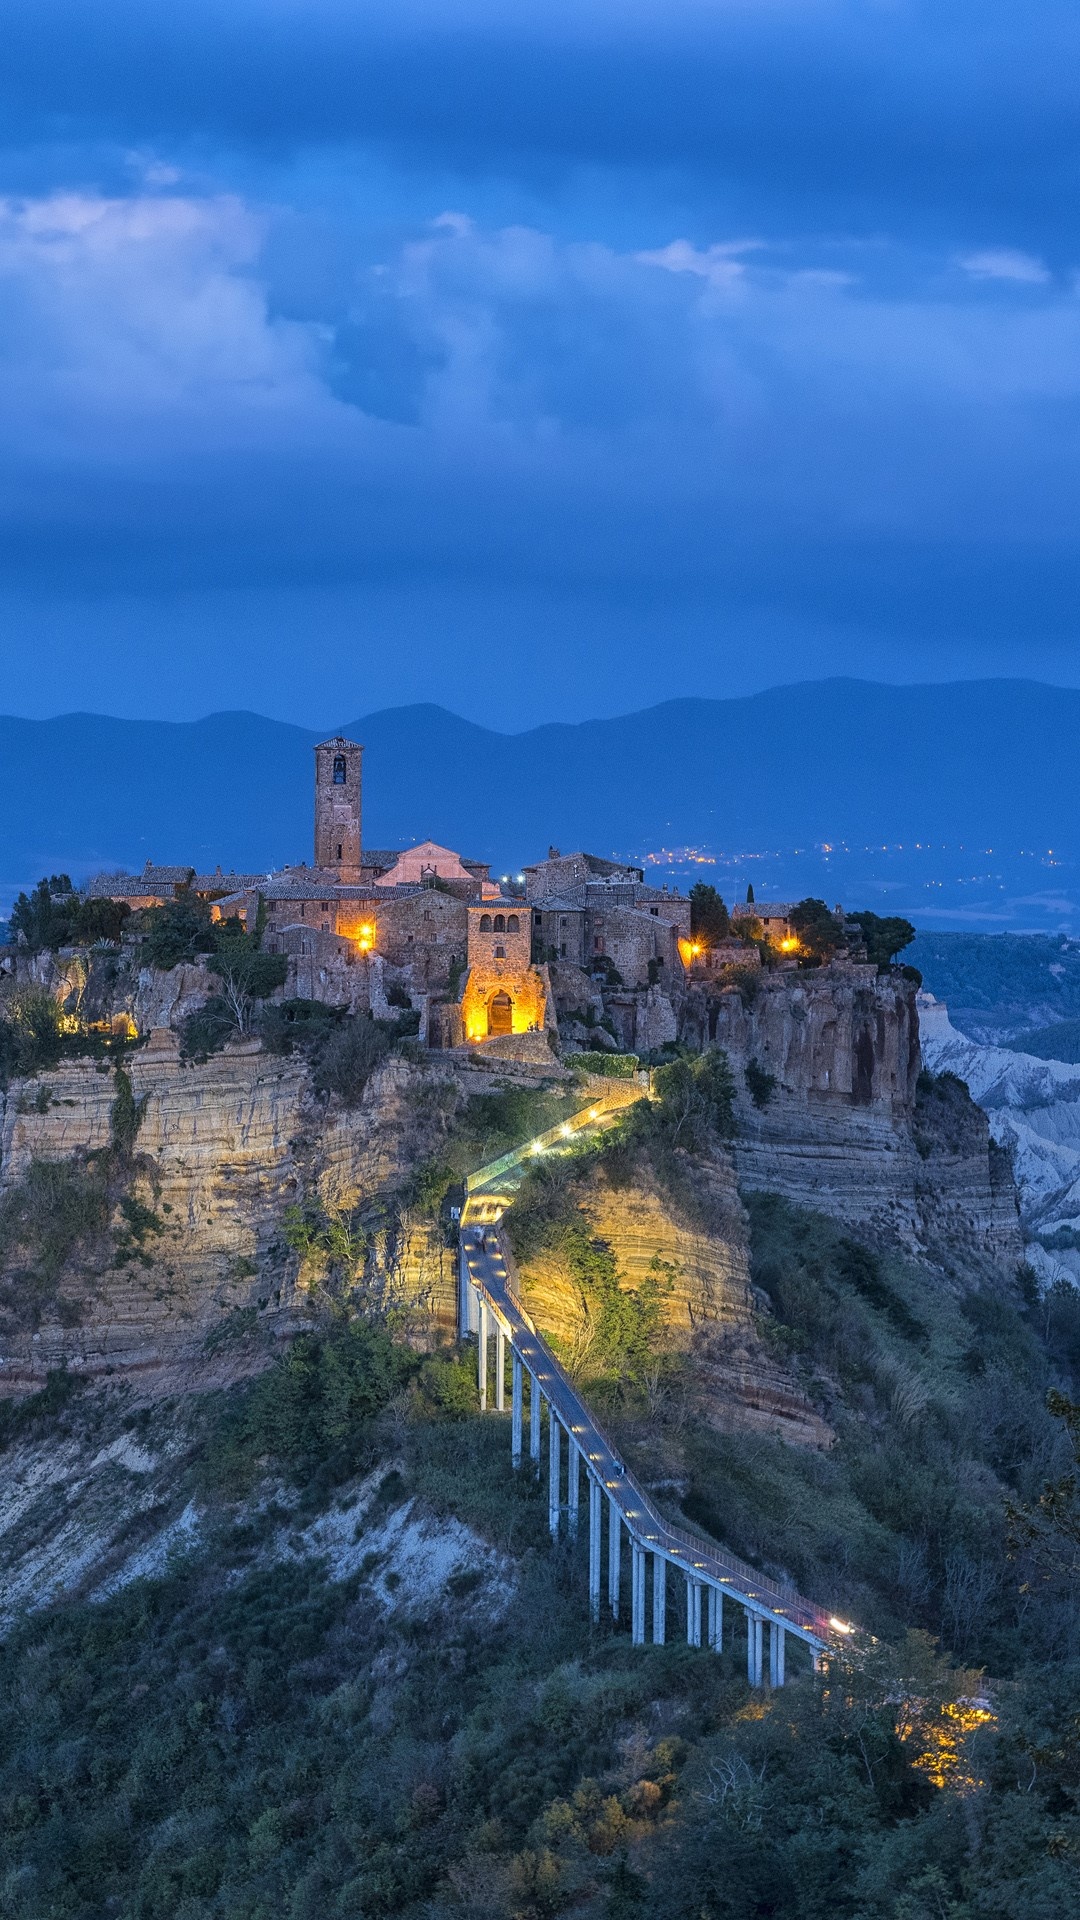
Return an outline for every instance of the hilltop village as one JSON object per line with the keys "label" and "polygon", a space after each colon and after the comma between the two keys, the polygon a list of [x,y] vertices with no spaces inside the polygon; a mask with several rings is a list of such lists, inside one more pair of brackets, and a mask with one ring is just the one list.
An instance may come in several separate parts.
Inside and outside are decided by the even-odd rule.
{"label": "hilltop village", "polygon": [[[404,1007],[417,1014],[419,1043],[439,1050],[466,1047],[524,1063],[551,1058],[552,1047],[651,1056],[682,1037],[693,989],[736,985],[763,965],[795,967],[801,949],[788,905],[743,903],[711,927],[700,926],[691,900],[668,887],[648,885],[642,869],[584,852],[563,853],[555,847],[513,880],[493,881],[488,865],[429,840],[407,849],[369,849],[363,844],[362,746],[336,736],[315,747],[314,863],[288,866],[264,875],[147,864],[142,873],[99,876],[87,889],[88,896],[136,913],[192,896],[208,904],[214,920],[236,922],[288,965],[282,998],[326,1003],[383,1018]],[[852,961],[862,960],[857,933],[836,909],[838,942]],[[716,1037],[716,1019],[698,1007],[700,1041]]]}

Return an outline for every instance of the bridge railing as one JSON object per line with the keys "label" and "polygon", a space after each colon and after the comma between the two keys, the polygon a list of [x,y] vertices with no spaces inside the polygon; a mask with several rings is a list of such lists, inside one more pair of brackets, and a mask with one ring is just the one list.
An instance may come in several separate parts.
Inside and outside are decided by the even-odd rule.
{"label": "bridge railing", "polygon": [[[749,1598],[761,1599],[810,1632],[828,1637],[828,1615],[805,1600],[793,1583],[774,1580],[717,1542],[708,1540],[670,1521],[629,1470],[620,1475],[621,1487],[631,1493],[652,1525],[686,1550],[685,1570],[693,1574],[695,1561],[712,1560],[722,1563],[726,1576],[737,1582]],[[545,1337],[539,1333],[523,1303],[520,1273],[504,1232],[488,1228],[496,1233],[507,1276],[507,1290],[516,1309],[553,1370],[612,1456],[619,1457],[596,1418],[586,1407]],[[642,1529],[624,1515],[629,1532],[639,1535],[644,1546],[652,1546]],[[488,1294],[488,1304],[496,1316],[499,1312],[498,1301]]]}

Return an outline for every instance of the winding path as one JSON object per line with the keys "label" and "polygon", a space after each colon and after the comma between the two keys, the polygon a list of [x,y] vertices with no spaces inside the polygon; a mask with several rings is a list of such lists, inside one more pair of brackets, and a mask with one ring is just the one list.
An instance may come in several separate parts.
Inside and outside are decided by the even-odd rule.
{"label": "winding path", "polygon": [[640,1090],[626,1085],[598,1098],[568,1122],[470,1175],[461,1216],[459,1323],[461,1334],[478,1334],[478,1384],[481,1407],[488,1407],[489,1341],[495,1336],[494,1408],[505,1412],[506,1344],[512,1353],[511,1442],[514,1466],[522,1465],[527,1394],[529,1455],[538,1472],[547,1453],[550,1531],[557,1536],[564,1521],[572,1535],[580,1525],[582,1465],[587,1486],[590,1602],[593,1619],[599,1619],[606,1535],[607,1603],[618,1620],[622,1598],[622,1540],[626,1533],[630,1555],[630,1623],[634,1644],[645,1644],[647,1588],[651,1588],[652,1640],[665,1641],[671,1568],[684,1582],[686,1638],[692,1646],[702,1645],[704,1595],[706,1644],[719,1651],[741,1612],[744,1617],[748,1675],[752,1684],[762,1685],[768,1624],[768,1680],[773,1686],[784,1683],[787,1639],[792,1635],[809,1648],[815,1667],[826,1648],[851,1629],[799,1595],[794,1588],[770,1580],[720,1546],[670,1524],[631,1475],[524,1308],[510,1249],[500,1225],[529,1163],[536,1155],[563,1150],[574,1140],[610,1126]]}

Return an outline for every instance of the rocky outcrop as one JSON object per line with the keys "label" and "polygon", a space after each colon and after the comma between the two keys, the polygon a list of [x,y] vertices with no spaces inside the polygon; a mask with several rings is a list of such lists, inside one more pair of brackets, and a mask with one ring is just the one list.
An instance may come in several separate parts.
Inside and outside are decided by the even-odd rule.
{"label": "rocky outcrop", "polygon": [[[718,1427],[778,1431],[803,1444],[828,1445],[832,1437],[790,1375],[765,1350],[755,1328],[746,1217],[738,1197],[731,1160],[721,1155],[687,1163],[686,1176],[696,1188],[693,1215],[680,1210],[655,1180],[644,1175],[630,1188],[612,1186],[601,1167],[589,1179],[580,1204],[592,1235],[606,1243],[615,1255],[620,1285],[634,1291],[647,1280],[657,1282],[671,1342],[695,1351],[698,1412]],[[528,1261],[522,1272],[527,1306],[540,1327],[553,1336],[570,1365],[586,1365],[592,1334],[588,1303],[564,1257],[547,1252]]]}
{"label": "rocky outcrop", "polygon": [[[286,1332],[305,1311],[304,1290],[281,1229],[285,1210],[309,1194],[332,1208],[350,1207],[393,1191],[416,1163],[427,1142],[410,1094],[417,1075],[404,1061],[391,1060],[374,1075],[355,1110],[312,1101],[302,1061],[263,1054],[254,1043],[239,1043],[201,1064],[182,1064],[174,1035],[160,1031],[129,1060],[130,1082],[141,1112],[132,1190],[161,1223],[122,1264],[84,1262],[79,1324],[30,1323],[4,1336],[2,1380],[34,1378],[62,1362],[92,1370],[161,1366],[198,1352],[207,1335],[237,1310],[252,1310]],[[12,1191],[34,1161],[80,1160],[108,1148],[116,1086],[111,1072],[82,1060],[12,1087],[4,1101],[0,1147],[0,1195]],[[435,1323],[453,1317],[453,1262],[435,1230],[419,1227],[403,1235],[389,1222],[373,1234],[373,1261],[392,1265],[403,1286],[421,1288]]]}
{"label": "rocky outcrop", "polygon": [[780,1194],[795,1205],[823,1211],[948,1267],[962,1260],[1013,1268],[1021,1254],[1015,1194],[1008,1166],[993,1149],[983,1114],[966,1099],[963,1112],[920,1111],[920,1030],[915,985],[898,972],[880,975],[870,966],[842,963],[817,970],[766,972],[739,991],[692,989],[684,1015],[685,1036],[726,1050],[736,1081],[737,1134],[734,1151],[740,1186]]}
{"label": "rocky outcrop", "polygon": [[1080,1284],[1080,1067],[979,1043],[953,1027],[946,1006],[929,994],[919,995],[919,1006],[926,1061],[935,1073],[958,1076],[986,1114],[992,1137],[1016,1180],[1026,1257],[1045,1284],[1061,1279]]}

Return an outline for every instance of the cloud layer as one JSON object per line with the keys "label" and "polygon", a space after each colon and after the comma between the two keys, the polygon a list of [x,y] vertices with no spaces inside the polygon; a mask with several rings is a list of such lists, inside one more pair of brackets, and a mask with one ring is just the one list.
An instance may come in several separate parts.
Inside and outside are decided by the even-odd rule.
{"label": "cloud layer", "polygon": [[1075,500],[1080,479],[1080,240],[1074,233],[1076,19],[1052,5],[1024,18],[998,7],[764,3],[522,9],[410,5],[364,10],[248,2],[231,10],[43,3],[18,22],[5,78],[10,142],[0,164],[0,608],[8,708],[41,713],[77,705],[166,714],[245,704],[307,720],[427,696],[477,714],[494,698],[507,725],[841,670],[902,677],[1009,671],[1078,678]]}

